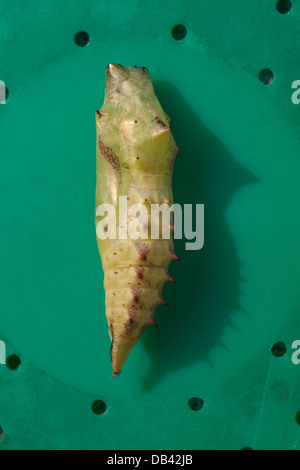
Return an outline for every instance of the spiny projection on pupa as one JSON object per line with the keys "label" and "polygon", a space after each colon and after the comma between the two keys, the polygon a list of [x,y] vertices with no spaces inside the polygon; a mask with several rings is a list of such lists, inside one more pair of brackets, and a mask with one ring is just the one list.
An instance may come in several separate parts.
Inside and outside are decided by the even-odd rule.
{"label": "spiny projection on pupa", "polygon": [[[103,107],[96,113],[97,145],[96,225],[98,246],[104,273],[104,285],[106,296],[106,314],[111,342],[111,360],[113,375],[119,375],[132,349],[147,326],[156,324],[154,317],[157,305],[166,303],[162,297],[162,290],[165,283],[174,281],[168,273],[168,266],[172,260],[180,260],[174,251],[172,236],[172,216],[168,218],[169,236],[164,235],[160,216],[158,223],[151,216],[151,210],[155,205],[171,207],[173,203],[172,182],[172,174],[174,162],[178,150],[170,129],[170,118],[163,110],[155,94],[150,75],[145,67],[126,67],[116,64],[109,64],[106,71],[105,96]],[[158,225],[155,239],[153,235],[154,223]],[[136,206],[143,210],[137,211]]]}

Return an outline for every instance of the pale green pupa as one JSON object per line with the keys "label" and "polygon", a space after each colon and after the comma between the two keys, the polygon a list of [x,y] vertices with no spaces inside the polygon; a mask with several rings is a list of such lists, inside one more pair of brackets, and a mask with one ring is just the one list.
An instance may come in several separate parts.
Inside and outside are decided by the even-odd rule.
{"label": "pale green pupa", "polygon": [[[110,227],[104,225],[103,212],[99,211],[99,207],[104,204],[114,205],[116,217],[106,218],[109,223],[116,222],[117,229],[114,237],[103,240],[96,236],[104,273],[104,285],[106,293],[106,313],[111,341],[111,359],[113,375],[119,374],[132,348],[148,325],[155,324],[154,315],[157,305],[164,303],[161,294],[164,283],[173,280],[168,273],[168,267],[171,261],[178,258],[173,251],[172,233],[168,239],[162,239],[161,234],[158,239],[151,239],[151,217],[143,221],[144,239],[133,240],[126,229],[121,238],[119,227],[124,216],[119,197],[126,196],[128,212],[133,204],[139,203],[150,209],[152,204],[173,204],[173,198],[171,181],[174,161],[178,150],[169,127],[170,119],[163,110],[155,94],[148,70],[144,67],[126,67],[116,64],[110,64],[107,68],[106,75],[105,98],[102,108],[96,112],[97,140],[96,228],[102,227],[111,234]],[[132,222],[139,214],[127,218]]]}

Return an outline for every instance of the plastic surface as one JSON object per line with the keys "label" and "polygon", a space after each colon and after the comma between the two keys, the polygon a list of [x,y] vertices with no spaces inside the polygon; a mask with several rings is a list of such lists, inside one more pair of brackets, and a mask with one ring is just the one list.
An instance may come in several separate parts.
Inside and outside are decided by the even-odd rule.
{"label": "plastic surface", "polygon": [[[0,364],[0,426],[3,431],[0,449],[244,449],[300,449],[297,414],[300,410],[300,366],[292,363],[292,342],[300,340],[299,291],[300,222],[299,218],[300,130],[299,107],[291,102],[293,80],[299,79],[300,59],[296,49],[300,30],[300,4],[295,0],[289,14],[278,13],[275,1],[219,2],[174,1],[170,2],[34,1],[0,1],[1,77],[10,91],[6,105],[0,105],[1,308],[0,339],[6,341],[8,355],[17,354],[22,364],[16,371]],[[173,186],[176,203],[205,203],[205,247],[199,252],[184,251],[184,240],[176,243],[177,252],[185,261],[172,265],[171,274],[180,284],[165,286],[164,297],[172,308],[157,311],[158,329],[147,329],[120,376],[111,379],[108,336],[104,308],[103,277],[95,239],[94,214],[96,167],[95,111],[103,103],[105,68],[109,62],[148,67],[160,102],[172,119],[172,132],[180,150],[175,164]],[[91,39],[86,47],[77,46],[73,36],[85,30]],[[278,341],[285,343],[287,353],[282,357],[273,356],[271,349]],[[170,33],[178,23],[185,26],[187,35],[178,41]],[[275,80],[258,80],[261,70],[271,69]],[[173,34],[185,35],[181,27]]]}

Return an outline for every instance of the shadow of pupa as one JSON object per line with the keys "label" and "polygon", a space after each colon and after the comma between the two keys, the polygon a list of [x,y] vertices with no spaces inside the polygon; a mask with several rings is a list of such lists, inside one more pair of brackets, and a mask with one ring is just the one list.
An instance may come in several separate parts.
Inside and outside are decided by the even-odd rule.
{"label": "shadow of pupa", "polygon": [[141,341],[149,355],[151,362],[149,374],[142,379],[142,390],[153,389],[167,373],[175,372],[200,360],[208,362],[211,348],[221,344],[222,329],[232,323],[230,319],[233,313],[241,311],[239,300],[241,292],[241,262],[238,258],[234,237],[229,229],[225,215],[228,205],[238,190],[247,185],[255,183],[258,179],[236,161],[220,141],[200,120],[174,86],[167,82],[156,82],[154,86],[162,107],[171,117],[171,128],[176,142],[180,150],[175,162],[173,177],[174,201],[182,206],[186,204],[205,204],[205,243],[201,251],[185,251],[186,240],[175,240],[176,253],[182,258],[184,262],[172,262],[169,272],[179,284],[175,286],[169,282],[164,289],[164,297],[171,307],[159,306],[155,316],[159,328],[154,331],[148,328],[144,334]]}

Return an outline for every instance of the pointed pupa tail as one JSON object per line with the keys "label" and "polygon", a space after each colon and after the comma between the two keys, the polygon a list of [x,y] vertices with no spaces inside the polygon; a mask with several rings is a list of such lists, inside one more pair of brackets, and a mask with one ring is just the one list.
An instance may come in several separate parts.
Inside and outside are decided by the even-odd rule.
{"label": "pointed pupa tail", "polygon": [[118,372],[113,372],[111,376],[111,378],[115,377],[116,375],[119,376],[121,372],[122,371]]}
{"label": "pointed pupa tail", "polygon": [[124,341],[121,337],[117,337],[115,336],[112,342],[111,349],[111,363],[113,372],[112,375],[113,378],[116,375],[120,375],[122,369],[130,353],[133,346],[130,345],[125,343]]}

